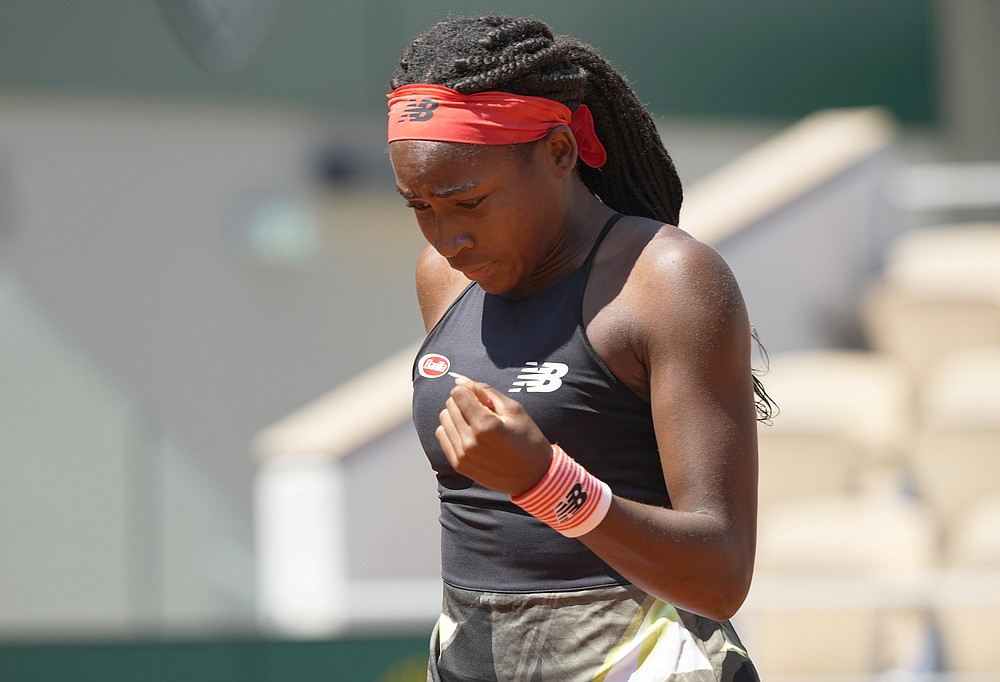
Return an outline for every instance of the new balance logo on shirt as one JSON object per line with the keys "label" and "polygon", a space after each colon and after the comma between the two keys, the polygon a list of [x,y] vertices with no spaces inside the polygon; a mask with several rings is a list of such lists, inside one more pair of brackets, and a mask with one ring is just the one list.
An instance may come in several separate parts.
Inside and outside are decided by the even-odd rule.
{"label": "new balance logo on shirt", "polygon": [[570,370],[566,364],[554,362],[544,362],[540,364],[536,362],[527,362],[508,391],[510,393],[517,393],[523,390],[527,392],[552,392],[561,387],[563,378]]}

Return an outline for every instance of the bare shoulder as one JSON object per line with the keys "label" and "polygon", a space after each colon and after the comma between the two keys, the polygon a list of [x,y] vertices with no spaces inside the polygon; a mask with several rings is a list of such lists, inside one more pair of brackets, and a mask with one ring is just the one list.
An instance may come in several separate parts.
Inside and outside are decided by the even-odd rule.
{"label": "bare shoulder", "polygon": [[416,266],[416,293],[425,328],[429,332],[438,322],[451,304],[470,282],[463,274],[451,268],[447,261],[432,246],[428,245],[420,252]]}
{"label": "bare shoulder", "polygon": [[662,226],[648,242],[636,262],[634,272],[638,284],[644,287],[655,287],[663,294],[680,297],[675,303],[697,303],[700,299],[731,295],[739,286],[728,264],[717,250],[673,226]]}
{"label": "bare shoulder", "polygon": [[676,227],[662,225],[645,245],[635,263],[628,283],[629,297],[634,303],[642,302],[636,309],[647,342],[655,346],[658,340],[671,347],[682,337],[699,345],[718,343],[720,339],[742,330],[747,325],[745,303],[737,280],[728,264],[718,251]]}
{"label": "bare shoulder", "polygon": [[721,357],[735,352],[738,356],[749,337],[749,324],[739,287],[729,266],[717,251],[678,228],[645,218],[630,217],[612,233],[594,261],[584,309],[588,335],[595,349],[612,372],[638,395],[651,399],[654,374],[691,365],[719,366]]}

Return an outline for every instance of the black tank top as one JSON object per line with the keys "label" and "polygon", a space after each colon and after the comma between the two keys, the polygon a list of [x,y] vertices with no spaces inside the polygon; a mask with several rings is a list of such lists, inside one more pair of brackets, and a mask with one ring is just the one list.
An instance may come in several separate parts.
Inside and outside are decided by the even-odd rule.
{"label": "black tank top", "polygon": [[593,255],[620,215],[615,215],[606,223],[583,265],[545,290],[524,299],[510,299],[486,293],[474,283],[459,296],[425,340],[413,369],[413,420],[423,448],[437,476],[441,510],[442,577],[448,583],[468,589],[503,592],[562,591],[628,583],[578,540],[564,537],[521,510],[504,494],[487,489],[453,471],[434,436],[439,414],[455,381],[446,374],[450,370],[489,384],[520,402],[551,442],[560,444],[570,455],[622,497],[658,506],[669,506],[649,404],[616,379],[600,359],[585,334],[582,312],[583,296]]}

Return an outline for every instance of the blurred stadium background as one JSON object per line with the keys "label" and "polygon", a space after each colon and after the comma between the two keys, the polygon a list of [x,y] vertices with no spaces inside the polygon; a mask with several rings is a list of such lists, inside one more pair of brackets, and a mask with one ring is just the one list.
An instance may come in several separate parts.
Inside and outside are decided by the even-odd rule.
{"label": "blurred stadium background", "polygon": [[384,83],[412,35],[447,14],[532,14],[603,49],[655,113],[689,192],[680,224],[719,249],[734,267],[772,362],[764,380],[784,412],[761,431],[761,524],[758,578],[737,623],[767,680],[1000,680],[1000,470],[1000,3],[996,0],[681,0],[638,2],[306,0],[3,0],[0,4],[0,680],[422,680],[426,644],[439,597],[435,485],[408,423],[409,362],[422,333],[412,290],[412,263],[422,239],[394,191],[384,149]]}

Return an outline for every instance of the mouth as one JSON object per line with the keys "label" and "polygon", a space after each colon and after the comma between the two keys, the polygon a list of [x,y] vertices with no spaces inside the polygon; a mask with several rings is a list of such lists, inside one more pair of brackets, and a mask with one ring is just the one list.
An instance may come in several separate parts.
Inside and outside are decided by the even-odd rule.
{"label": "mouth", "polygon": [[465,264],[453,267],[463,273],[464,276],[470,280],[477,280],[483,277],[491,267],[492,263],[481,263],[477,264]]}

